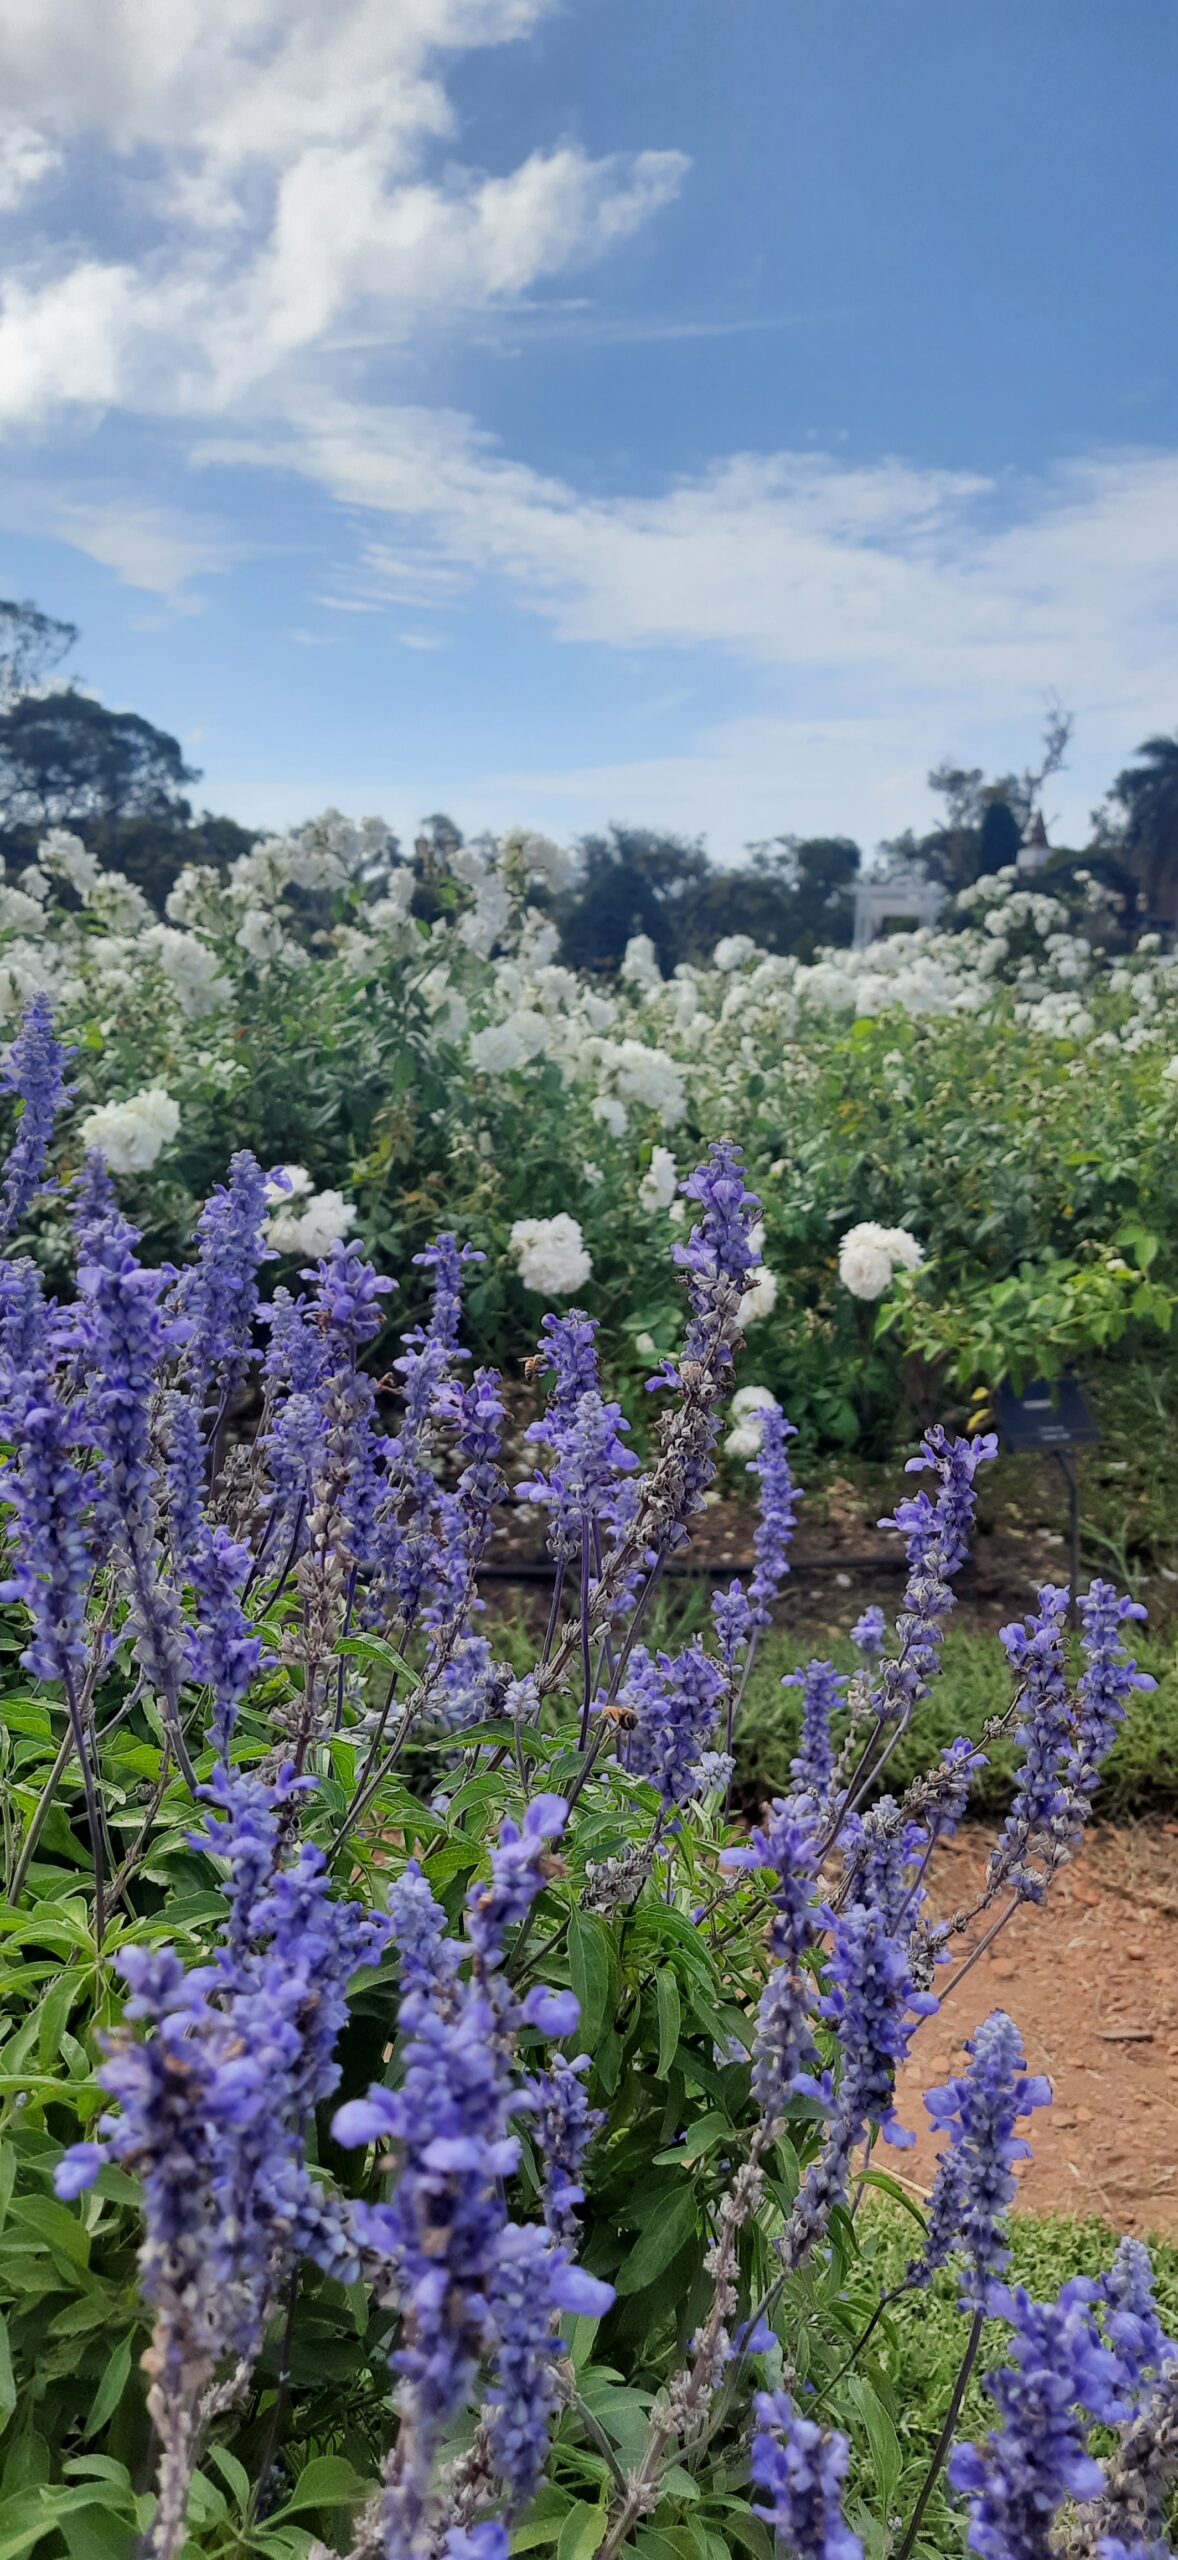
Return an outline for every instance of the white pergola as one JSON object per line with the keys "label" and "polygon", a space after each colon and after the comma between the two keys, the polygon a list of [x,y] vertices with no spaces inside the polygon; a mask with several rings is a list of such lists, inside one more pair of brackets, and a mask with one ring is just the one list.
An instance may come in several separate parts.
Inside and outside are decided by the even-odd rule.
{"label": "white pergola", "polygon": [[868,875],[857,880],[854,890],[853,948],[866,947],[887,924],[931,926],[936,923],[946,895],[943,885],[909,869],[881,878]]}

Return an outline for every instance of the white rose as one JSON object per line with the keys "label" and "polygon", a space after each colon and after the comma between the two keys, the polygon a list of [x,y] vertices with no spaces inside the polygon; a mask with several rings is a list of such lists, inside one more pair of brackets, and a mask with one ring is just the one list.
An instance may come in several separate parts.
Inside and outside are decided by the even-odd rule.
{"label": "white rose", "polygon": [[621,1138],[627,1127],[628,1115],[624,1104],[615,1096],[602,1094],[595,1097],[590,1107],[592,1117],[606,1127],[610,1135],[617,1139]]}
{"label": "white rose", "polygon": [[890,1284],[893,1271],[893,1259],[888,1243],[889,1232],[874,1222],[861,1223],[845,1233],[840,1242],[838,1264],[839,1278],[850,1294],[864,1301],[871,1301],[881,1296]]}
{"label": "white rose", "polygon": [[727,973],[741,967],[754,956],[758,947],[752,938],[742,933],[721,938],[715,946],[712,957],[714,966],[719,972]]}
{"label": "white rose", "polygon": [[525,1056],[524,1045],[515,1027],[509,1021],[490,1026],[472,1036],[468,1045],[469,1062],[476,1073],[501,1074],[512,1072],[523,1064]]}
{"label": "white rose", "polygon": [[38,900],[21,889],[4,882],[0,886],[0,930],[7,930],[22,934],[40,934],[46,932],[47,920],[43,907]]}
{"label": "white rose", "polygon": [[510,1242],[523,1285],[546,1296],[571,1294],[591,1276],[592,1260],[584,1246],[580,1222],[563,1212],[550,1219],[521,1219],[512,1225]]}
{"label": "white rose", "polygon": [[246,911],[235,937],[236,944],[255,960],[274,959],[284,949],[286,938],[278,918],[259,907],[249,907]]}
{"label": "white rose", "polygon": [[333,1242],[344,1237],[355,1222],[357,1211],[338,1191],[331,1189],[309,1195],[300,1208],[280,1207],[270,1216],[267,1229],[269,1242],[281,1253],[320,1259]]}
{"label": "white rose", "polygon": [[751,1459],[757,1455],[761,1446],[764,1412],[776,1409],[776,1400],[769,1390],[757,1385],[740,1388],[733,1397],[730,1407],[733,1423],[724,1443],[727,1454],[735,1459]]}
{"label": "white rose", "polygon": [[122,935],[138,934],[154,921],[153,911],[138,887],[117,870],[103,872],[84,894],[86,907],[111,933]]}
{"label": "white rose", "polygon": [[99,1105],[83,1117],[78,1129],[83,1148],[100,1152],[112,1173],[129,1173],[150,1170],[165,1147],[176,1137],[180,1123],[179,1104],[159,1086],[141,1091],[124,1101]]}
{"label": "white rose", "polygon": [[227,999],[230,992],[229,981],[220,973],[215,953],[194,934],[181,931],[169,924],[155,922],[142,934],[142,946],[156,957],[187,1018],[196,1020],[219,1008]]}
{"label": "white rose", "polygon": [[304,1167],[292,1163],[277,1167],[265,1186],[264,1195],[267,1205],[273,1208],[282,1208],[294,1199],[310,1194],[312,1188],[311,1177]]}
{"label": "white rose", "polygon": [[86,896],[99,877],[100,866],[79,837],[65,829],[53,827],[40,842],[37,853],[38,862],[52,878],[67,883],[80,896]]}
{"label": "white rose", "polygon": [[765,1265],[755,1271],[750,1287],[741,1298],[738,1314],[738,1322],[742,1328],[771,1314],[777,1302],[778,1286],[776,1275]]}
{"label": "white rose", "polygon": [[924,1259],[923,1249],[910,1232],[902,1228],[885,1229],[885,1241],[894,1266],[913,1272],[920,1267]]}
{"label": "white rose", "polygon": [[674,1156],[666,1149],[657,1145],[653,1150],[650,1165],[638,1187],[638,1204],[648,1212],[655,1213],[668,1209],[676,1195],[678,1179]]}

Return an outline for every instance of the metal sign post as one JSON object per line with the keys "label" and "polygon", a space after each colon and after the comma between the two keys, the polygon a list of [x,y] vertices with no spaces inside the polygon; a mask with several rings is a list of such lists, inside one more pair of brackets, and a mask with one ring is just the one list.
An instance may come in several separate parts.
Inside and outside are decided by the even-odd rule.
{"label": "metal sign post", "polygon": [[1075,1448],[1099,1443],[1099,1429],[1094,1415],[1075,1379],[1064,1378],[1054,1383],[1034,1381],[1018,1396],[1008,1383],[999,1388],[995,1408],[1000,1440],[1012,1453],[1040,1452],[1055,1459],[1068,1489],[1069,1510],[1070,1592],[1069,1623],[1074,1627],[1078,1622],[1078,1585],[1080,1565],[1079,1485],[1070,1452]]}

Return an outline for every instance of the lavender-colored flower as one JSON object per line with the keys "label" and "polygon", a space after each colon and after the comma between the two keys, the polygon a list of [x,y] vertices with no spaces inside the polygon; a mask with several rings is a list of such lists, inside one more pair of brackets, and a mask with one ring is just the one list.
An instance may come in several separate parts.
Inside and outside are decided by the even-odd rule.
{"label": "lavender-colored flower", "polygon": [[400,1430],[385,1443],[386,1492],[377,1514],[372,1614],[383,1621],[399,1617],[407,1629],[416,1623],[434,1578],[435,1546],[433,1522],[438,1490],[432,1461],[439,1428],[453,1414],[451,1387],[456,1366],[469,1356],[458,1347],[457,1332],[461,1303],[461,1275],[465,1263],[484,1259],[472,1247],[459,1247],[453,1235],[444,1235],[415,1259],[432,1273],[432,1304],[429,1325],[413,1327],[402,1336],[403,1350],[391,1365],[402,1382],[404,1402]]}
{"label": "lavender-colored flower", "polygon": [[884,1611],[879,1605],[873,1604],[864,1611],[851,1629],[851,1639],[865,1663],[870,1665],[879,1660],[884,1650],[886,1623]]}
{"label": "lavender-colored flower", "polygon": [[1013,2163],[1030,2156],[1030,2144],[1014,2132],[1015,2123],[1052,2099],[1048,2080],[1026,2073],[1022,2039],[1012,2019],[996,2009],[966,2044],[971,2059],[965,2074],[926,2094],[924,2102],[935,2128],[949,2135],[938,2163],[930,2204],[924,2246],[905,2276],[906,2285],[923,2284],[952,2254],[961,2253],[966,2261],[965,2305],[976,2310],[987,2300],[988,2287],[1010,2262],[1005,2220],[1016,2191]]}
{"label": "lavender-colored flower", "polygon": [[48,995],[40,992],[31,999],[0,1071],[0,1094],[17,1096],[22,1106],[17,1132],[5,1163],[0,1204],[0,1240],[13,1236],[25,1217],[43,1184],[55,1118],[68,1101],[70,1089],[64,1081],[63,1068],[74,1049],[63,1046],[54,1035],[52,1006]]}
{"label": "lavender-colored flower", "polygon": [[121,1216],[112,1182],[101,1152],[92,1149],[86,1154],[81,1171],[71,1187],[73,1231],[79,1265],[95,1259],[103,1238],[118,1229],[130,1245],[138,1241],[138,1232]]}
{"label": "lavender-colored flower", "polygon": [[1104,2307],[1103,2325],[1107,2342],[1117,2355],[1126,2385],[1136,2391],[1146,2379],[1178,2358],[1178,2344],[1167,2336],[1158,2313],[1154,2287],[1154,2271],[1148,2251],[1140,2241],[1128,2236],[1120,2242],[1111,2267],[1098,2284],[1098,2295]]}
{"label": "lavender-colored flower", "polygon": [[90,1257],[78,1271],[77,1344],[86,1375],[84,1417],[100,1461],[96,1506],[101,1530],[113,1542],[120,1579],[129,1604],[128,1626],[144,1676],[164,1699],[173,1722],[185,1659],[178,1596],[164,1575],[158,1511],[159,1472],[154,1454],[152,1425],[153,1393],[163,1362],[187,1339],[186,1323],[165,1313],[163,1299],[171,1274],[140,1265],[133,1248],[134,1233],[116,1211],[94,1222],[88,1241]]}
{"label": "lavender-colored flower", "polygon": [[36,1678],[63,1683],[68,1691],[81,1679],[87,1659],[85,1612],[92,1561],[88,1524],[90,1490],[85,1468],[89,1440],[76,1410],[61,1401],[47,1365],[43,1323],[36,1365],[15,1372],[0,1394],[0,1428],[15,1439],[18,1455],[0,1469],[0,1494],[12,1507],[13,1575],[0,1586],[0,1599],[21,1601],[32,1619],[32,1639],[20,1658]]}
{"label": "lavender-colored flower", "polygon": [[211,1530],[203,1527],[189,1556],[188,1572],[192,1590],[195,1622],[186,1639],[188,1678],[208,1686],[213,1694],[209,1736],[220,1759],[226,1757],[238,1714],[262,1661],[262,1641],[242,1606],[241,1597],[252,1560],[249,1545],[234,1540],[222,1525]]}
{"label": "lavender-colored flower", "polygon": [[952,1438],[936,1425],[922,1440],[919,1454],[907,1463],[907,1473],[933,1470],[939,1482],[935,1498],[926,1490],[899,1503],[894,1514],[879,1525],[898,1529],[905,1536],[909,1575],[897,1625],[898,1653],[884,1662],[872,1702],[879,1720],[905,1725],[939,1668],[944,1620],[955,1606],[951,1581],[966,1560],[976,1501],[976,1478],[979,1467],[996,1457],[998,1443],[994,1434]]}
{"label": "lavender-colored flower", "polygon": [[186,1974],[174,1952],[127,1948],[118,1961],[132,1992],[124,2015],[152,2030],[143,2042],[123,2031],[111,2039],[100,2077],[120,2112],[100,2121],[101,2142],[79,2145],[66,2154],[56,2177],[58,2195],[71,2197],[90,2185],[107,2157],[136,2171],[142,2185],[144,2233],[139,2259],[140,2286],[155,2316],[152,2343],[144,2362],[149,2375],[148,2407],[161,2447],[152,2549],[168,2560],[182,2540],[189,2479],[196,2456],[204,2396],[227,2342],[224,2267],[211,2242],[213,2199],[229,2153],[266,2105],[261,2059],[242,2048],[233,2026],[208,2006],[211,1972]]}
{"label": "lavender-colored flower", "polygon": [[727,1140],[712,1147],[708,1158],[679,1186],[686,1199],[698,1203],[702,1213],[687,1242],[674,1247],[674,1258],[686,1274],[692,1317],[682,1357],[688,1362],[714,1357],[714,1339],[719,1333],[730,1365],[730,1344],[736,1335],[739,1303],[762,1256],[753,1241],[753,1229],[760,1203],[746,1187],[740,1149]]}
{"label": "lavender-colored flower", "polygon": [[292,1563],[303,1539],[313,1480],[321,1467],[327,1436],[324,1387],[327,1365],[325,1335],[311,1314],[307,1300],[280,1288],[260,1316],[270,1333],[262,1370],[263,1418],[261,1437],[269,1482],[267,1546],[279,1560],[286,1544]]}
{"label": "lavender-colored flower", "polygon": [[630,1745],[629,1766],[636,1775],[648,1779],[657,1789],[666,1807],[681,1806],[699,1791],[698,1768],[714,1737],[725,1683],[723,1672],[697,1642],[674,1658],[661,1651],[653,1661],[644,1647],[634,1647],[622,1700],[637,1718]]}
{"label": "lavender-colored flower", "polygon": [[762,1628],[770,1623],[772,1605],[788,1572],[788,1554],[801,1495],[794,1483],[788,1459],[788,1445],[797,1432],[775,1403],[761,1409],[760,1445],[756,1456],[748,1462],[747,1471],[758,1478],[760,1487],[757,1525],[754,1534],[755,1569],[748,1588],[755,1624]]}
{"label": "lavender-colored flower", "polygon": [[722,1662],[729,1685],[734,1682],[741,1657],[754,1632],[754,1613],[741,1581],[735,1578],[725,1587],[717,1586],[712,1594],[711,1612]]}
{"label": "lavender-colored flower", "polygon": [[812,1660],[803,1671],[784,1677],[782,1686],[802,1689],[802,1712],[799,1748],[791,1763],[791,1775],[796,1793],[810,1795],[821,1805],[829,1793],[835,1760],[831,1721],[840,1709],[847,1682],[829,1661]]}
{"label": "lavender-colored flower", "polygon": [[547,2070],[534,2076],[527,2084],[532,2134],[541,2162],[545,2222],[555,2237],[569,2243],[576,2234],[577,2210],[585,2198],[581,2174],[591,2142],[606,2120],[604,2112],[589,2107],[585,2083],[591,2059],[585,2053],[570,2061],[557,2054]]}
{"label": "lavender-colored flower", "polygon": [[919,2020],[937,2012],[937,1999],[914,1988],[906,1946],[889,1935],[883,1910],[868,1903],[856,1903],[835,1918],[830,1966],[831,1990],[820,2003],[820,2014],[837,2029],[841,2056],[836,2118],[853,2127],[856,2140],[869,2123],[877,2123],[884,2140],[896,2147],[911,2147],[915,2136],[897,2123],[894,2110],[895,2080]]}
{"label": "lavender-colored flower", "polygon": [[194,1401],[201,1413],[213,1388],[223,1406],[244,1377],[250,1354],[252,1329],[258,1302],[257,1272],[262,1261],[274,1257],[265,1242],[267,1178],[250,1150],[240,1150],[230,1160],[228,1184],[216,1186],[200,1212],[196,1226],[197,1252],[195,1263],[180,1276],[175,1292],[174,1309],[186,1319],[189,1327],[183,1362]]}
{"label": "lavender-colored flower", "polygon": [[462,1953],[461,1944],[447,1935],[446,1915],[434,1897],[417,1862],[412,1860],[389,1889],[389,1915],[391,1932],[400,1959],[403,2021],[408,2001],[417,2000],[445,2007],[449,2003]]}
{"label": "lavender-colored flower", "polygon": [[776,1879],[770,1896],[775,1910],[768,1939],[773,1965],[760,1999],[752,2075],[754,2094],[768,2124],[781,2118],[802,2077],[808,2089],[821,2066],[813,2030],[818,1986],[806,1961],[816,1946],[825,1918],[816,1898],[818,1851],[817,1809],[812,1799],[799,1795],[774,1801],[768,1822],[751,1833],[748,1843],[722,1852],[721,1863],[728,1870],[772,1869]]}
{"label": "lavender-colored flower", "polygon": [[508,2560],[510,2538],[506,2526],[493,2518],[469,2527],[452,2526],[447,2533],[442,2548],[442,2560]]}
{"label": "lavender-colored flower", "polygon": [[787,2391],[758,2394],[755,2404],[757,2426],[751,2457],[752,2478],[767,2502],[754,2505],[753,2512],[772,2528],[778,2547],[794,2560],[863,2560],[863,2545],[845,2523],[842,2504],[850,2451],[847,2438],[799,2415]]}
{"label": "lavender-colored flower", "polygon": [[[19,1410],[25,1390],[26,1375],[41,1363],[47,1338],[48,1315],[39,1272],[33,1261],[23,1257],[15,1262],[5,1259],[0,1262],[0,1391],[4,1395],[7,1411],[14,1416]],[[16,1427],[14,1420],[4,1424],[10,1434]]]}
{"label": "lavender-colored flower", "polygon": [[549,1843],[563,1833],[568,1809],[564,1799],[556,1794],[540,1794],[527,1807],[522,1830],[508,1818],[502,1823],[498,1845],[491,1852],[491,1884],[474,1883],[467,1894],[466,1930],[480,1964],[490,1971],[504,1961],[506,1932],[525,1918],[543,1884],[550,1862]]}
{"label": "lavender-colored flower", "polygon": [[1073,1834],[1078,1834],[1100,1780],[1102,1768],[1123,1724],[1133,1692],[1154,1690],[1157,1682],[1126,1655],[1123,1639],[1126,1625],[1147,1620],[1145,1606],[1117,1593],[1113,1585],[1095,1578],[1079,1603],[1085,1668],[1078,1687],[1074,1744],[1067,1757],[1065,1777],[1070,1803]]}
{"label": "lavender-colored flower", "polygon": [[619,1480],[639,1463],[623,1441],[629,1428],[618,1405],[603,1399],[598,1378],[595,1322],[578,1309],[565,1316],[547,1316],[542,1326],[542,1349],[552,1364],[552,1387],[545,1415],[528,1426],[524,1439],[551,1451],[551,1464],[515,1488],[518,1498],[536,1503],[549,1512],[548,1547],[556,1562],[565,1563],[578,1556],[593,1531],[610,1536],[618,1526]]}
{"label": "lavender-colored flower", "polygon": [[1037,1843],[1054,1838],[1067,1805],[1064,1772],[1071,1745],[1073,1718],[1067,1691],[1064,1640],[1069,1598],[1068,1590],[1047,1584],[1038,1592],[1038,1610],[1024,1622],[1003,1627],[999,1637],[1022,1692],[1022,1711],[1015,1737],[1024,1754],[1013,1801],[989,1864],[990,1884],[1009,1883],[1022,1900],[1041,1901],[1044,1889],[1043,1877],[1028,1863]]}
{"label": "lavender-colored flower", "polygon": [[968,2548],[982,2560],[1050,2560],[1053,2520],[1065,2499],[1090,2499],[1101,2490],[1103,2476],[1099,2465],[1088,2453],[1082,2411],[1098,2421],[1116,2425],[1123,2415],[1116,2357],[1100,2344],[1089,2306],[1092,2287],[1082,2278],[1065,2285],[1054,2305],[1035,2304],[1022,2288],[993,2287],[987,2309],[1012,2325],[1013,2364],[987,2377],[986,2387],[1002,2421],[983,2446],[959,2445],[950,2458],[949,2483],[969,2500]]}
{"label": "lavender-colored flower", "polygon": [[485,2411],[491,2463],[506,2491],[509,2517],[518,2515],[536,2490],[547,2454],[552,2419],[559,2402],[554,2345],[556,2324],[561,2310],[600,2318],[615,2300],[614,2288],[572,2265],[544,2227],[508,2225],[500,2236],[490,2299],[492,2335],[492,2378]]}

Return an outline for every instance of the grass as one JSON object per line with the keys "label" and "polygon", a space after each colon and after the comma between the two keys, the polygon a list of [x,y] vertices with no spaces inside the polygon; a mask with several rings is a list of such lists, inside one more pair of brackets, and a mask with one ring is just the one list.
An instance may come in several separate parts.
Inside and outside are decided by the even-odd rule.
{"label": "grass", "polygon": [[[1095,1808],[1105,1820],[1178,1806],[1178,1633],[1161,1640],[1145,1634],[1134,1643],[1141,1664],[1158,1682],[1154,1692],[1135,1692],[1123,1731],[1110,1754]],[[896,1793],[929,1769],[956,1735],[977,1739],[987,1721],[1005,1712],[1014,1693],[1005,1657],[996,1634],[951,1629],[945,1641],[942,1673],[889,1763],[886,1785]],[[799,1727],[798,1691],[781,1687],[783,1677],[807,1663],[817,1646],[793,1631],[773,1628],[763,1638],[748,1687],[737,1732],[736,1800],[750,1807],[786,1790]],[[499,1603],[486,1623],[495,1649],[519,1672],[530,1666],[547,1609],[547,1593],[532,1603],[514,1594],[510,1609]],[[708,1592],[697,1584],[680,1594],[660,1595],[643,1635],[652,1646],[680,1646],[708,1623]],[[1006,1738],[989,1746],[989,1765],[975,1778],[970,1805],[980,1817],[1006,1813],[1018,1751]],[[821,1649],[843,1672],[853,1669],[857,1658],[847,1638],[821,1638]]]}
{"label": "grass", "polygon": [[[996,1635],[951,1630],[945,1643],[943,1672],[889,1763],[887,1784],[896,1794],[934,1763],[947,1744],[960,1733],[976,1740],[987,1720],[1005,1712],[1012,1695],[1010,1675]],[[1137,1648],[1141,1663],[1158,1681],[1155,1691],[1135,1693],[1127,1720],[1108,1762],[1096,1806],[1106,1819],[1170,1807],[1178,1801],[1178,1646],[1143,1639]],[[799,1726],[798,1692],[780,1686],[783,1677],[809,1659],[809,1650],[791,1633],[774,1630],[765,1638],[753,1672],[738,1733],[737,1787],[755,1799],[785,1790]],[[975,1781],[970,1804],[981,1814],[1006,1811],[1017,1752],[1005,1737],[989,1747],[989,1765]],[[853,1668],[854,1651],[844,1639],[828,1647],[841,1670]]]}
{"label": "grass", "polygon": [[[900,2478],[895,2504],[905,2519],[910,2514],[949,2403],[968,2332],[968,2320],[958,2308],[955,2276],[946,2271],[926,2290],[899,2301],[882,2325],[882,2342],[872,2368],[898,2438]],[[1022,2284],[1037,2301],[1054,2299],[1065,2280],[1078,2274],[1098,2275],[1109,2267],[1120,2236],[1096,2218],[1014,2216],[1009,2282]],[[877,2197],[870,2206],[870,2231],[864,2233],[873,2273],[885,2288],[899,2281],[917,2238],[915,2223],[899,2208]],[[984,2388],[983,2375],[1006,2361],[1008,2333],[1001,2323],[990,2323],[983,2333],[983,2348],[966,2395],[957,2435],[979,2442],[993,2424],[994,2412]],[[921,2542],[942,2555],[959,2555],[963,2548],[962,2511],[941,2486],[928,2508]],[[1152,2249],[1159,2309],[1169,2334],[1178,2333],[1178,2249],[1159,2242]],[[878,2506],[878,2489],[865,2464],[857,2482],[852,2476],[852,2500],[857,2486],[868,2510]],[[1094,2450],[1105,2451],[1110,2439],[1096,2431]]]}

